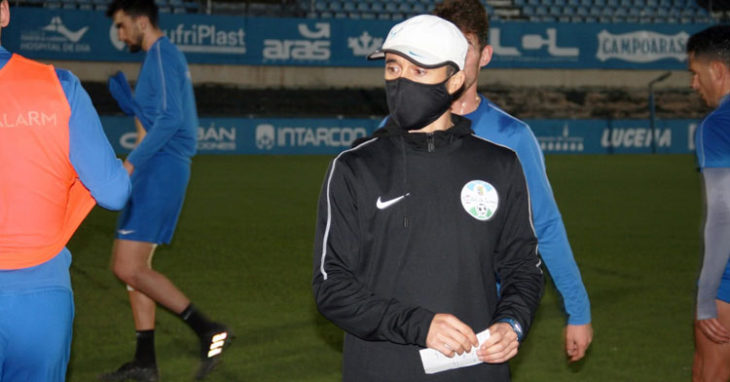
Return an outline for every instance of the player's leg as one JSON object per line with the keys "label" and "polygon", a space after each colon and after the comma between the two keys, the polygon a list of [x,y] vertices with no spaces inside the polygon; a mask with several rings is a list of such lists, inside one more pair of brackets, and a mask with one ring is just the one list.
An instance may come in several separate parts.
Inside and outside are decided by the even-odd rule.
{"label": "player's leg", "polygon": [[124,381],[129,379],[139,381],[157,381],[159,377],[154,347],[155,310],[157,305],[154,300],[134,288],[134,273],[146,267],[150,267],[151,260],[156,244],[117,239],[114,243],[112,254],[112,267],[115,275],[127,284],[136,333],[136,347],[133,360],[126,363],[113,372],[101,375],[100,379],[106,381]]}
{"label": "player's leg", "polygon": [[[180,215],[190,174],[190,166],[188,162],[165,156],[153,157],[150,163],[133,176],[133,194],[128,205],[120,217],[115,254],[113,264],[115,274],[134,289],[179,315],[200,338],[201,365],[198,376],[204,376],[213,368],[220,358],[223,349],[230,341],[227,327],[209,320],[163,275],[153,270],[150,264],[153,243],[170,243]],[[120,255],[128,253],[133,255]]]}
{"label": "player's leg", "polygon": [[698,335],[702,334],[696,324],[695,323],[694,327],[695,351],[693,356],[692,373],[692,382],[701,382],[702,380],[703,365],[702,364],[702,357],[700,354],[700,346],[701,346],[698,342]]}
{"label": "player's leg", "polygon": [[[157,302],[178,315],[198,336],[201,342],[201,358],[204,362],[198,374],[202,376],[207,375],[216,365],[224,346],[229,343],[227,327],[210,320],[195,308],[181,291],[166,277],[151,268],[151,259],[156,245],[151,243],[117,239],[115,243],[112,264],[114,273],[133,290],[130,295],[137,331],[137,346],[139,355],[132,362],[136,368],[132,371],[127,367],[125,372],[117,374],[125,376],[136,373],[139,368],[156,370],[156,366],[144,361],[156,358],[147,355],[154,352],[151,344],[154,333],[154,306],[150,301]],[[149,370],[137,374],[152,374]]]}
{"label": "player's leg", "polygon": [[0,381],[55,382],[65,381],[67,366],[70,355],[74,309],[72,292],[65,288],[52,288],[13,294],[0,294]]}
{"label": "player's leg", "polygon": [[[712,341],[703,334],[695,324],[695,338],[696,346],[695,357],[693,367],[693,381],[700,382],[730,381],[730,344],[718,344]],[[730,329],[730,303],[720,300],[716,300],[718,312],[718,319],[723,326]]]}
{"label": "player's leg", "polygon": [[143,293],[135,290],[130,286],[128,286],[128,293],[136,330],[140,331],[149,330],[154,330],[155,324],[155,315],[156,305],[155,301],[150,298]]}
{"label": "player's leg", "polygon": [[[155,209],[154,219],[155,234],[153,242],[170,244],[183,206],[187,186],[190,176],[190,163],[172,158],[159,157],[155,166],[150,168],[155,186],[147,188],[147,196],[157,193],[156,201],[153,205],[147,204],[146,212],[151,208]],[[171,309],[180,315],[181,319],[196,333],[200,341],[200,351],[201,363],[196,376],[198,378],[203,378],[215,367],[220,360],[223,351],[230,342],[231,338],[229,329],[224,325],[210,320],[204,315],[192,304],[188,304],[182,311]]]}
{"label": "player's leg", "polygon": [[[155,326],[155,315],[156,305],[155,301],[150,298],[143,293],[136,290],[127,284],[127,288],[133,315],[135,327],[138,332],[143,331],[153,331]],[[150,257],[149,264],[151,264],[153,253],[150,253]],[[153,247],[152,252],[153,252],[155,247]]]}
{"label": "player's leg", "polygon": [[152,269],[151,260],[156,244],[147,242],[117,239],[114,245],[112,264],[113,270],[116,276],[136,291],[141,293],[178,315],[191,303],[188,299],[167,277]]}
{"label": "player's leg", "polygon": [[704,365],[705,353],[709,350],[708,348],[711,344],[711,342],[702,332],[695,321],[694,329],[695,349],[693,360],[692,375],[692,382],[703,382]]}

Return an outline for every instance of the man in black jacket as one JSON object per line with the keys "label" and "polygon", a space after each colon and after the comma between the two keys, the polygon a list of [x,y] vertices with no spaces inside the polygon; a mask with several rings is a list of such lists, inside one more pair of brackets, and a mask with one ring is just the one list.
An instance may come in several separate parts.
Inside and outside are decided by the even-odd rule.
{"label": "man in black jacket", "polygon": [[[452,99],[464,84],[463,68],[468,41],[454,25],[433,15],[422,15],[404,21],[392,28],[381,50],[369,58],[385,58],[386,95],[390,113],[387,124],[366,141],[338,155],[329,166],[320,197],[315,242],[313,289],[319,312],[346,331],[343,354],[343,381],[509,381],[508,360],[514,357],[530,325],[544,288],[523,171],[514,152],[474,136],[468,120],[448,112]],[[475,365],[434,367],[433,362],[460,359],[471,356]]]}

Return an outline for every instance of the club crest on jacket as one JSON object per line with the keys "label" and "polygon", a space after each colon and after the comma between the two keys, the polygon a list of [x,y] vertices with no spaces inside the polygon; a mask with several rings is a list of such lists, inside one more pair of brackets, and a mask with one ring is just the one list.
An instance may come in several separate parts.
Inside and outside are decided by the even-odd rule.
{"label": "club crest on jacket", "polygon": [[476,219],[482,221],[487,221],[495,214],[499,203],[499,198],[496,189],[490,184],[481,180],[472,180],[465,184],[461,192],[461,202],[466,212]]}

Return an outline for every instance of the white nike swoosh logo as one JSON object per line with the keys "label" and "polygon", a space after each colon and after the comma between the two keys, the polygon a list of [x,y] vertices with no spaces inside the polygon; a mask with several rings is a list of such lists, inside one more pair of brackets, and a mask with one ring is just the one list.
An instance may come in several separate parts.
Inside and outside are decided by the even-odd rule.
{"label": "white nike swoosh logo", "polygon": [[409,192],[405,194],[400,196],[386,201],[382,201],[380,196],[377,200],[376,203],[377,208],[381,210],[385,209],[397,203],[407,196],[409,196]]}
{"label": "white nike swoosh logo", "polygon": [[120,235],[127,235],[135,232],[135,230],[127,230],[121,229],[117,231]]}

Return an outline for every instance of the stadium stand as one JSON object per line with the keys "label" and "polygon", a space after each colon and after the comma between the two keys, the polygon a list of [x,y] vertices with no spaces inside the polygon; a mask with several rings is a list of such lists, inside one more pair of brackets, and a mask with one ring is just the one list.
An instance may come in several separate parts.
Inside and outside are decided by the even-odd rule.
{"label": "stadium stand", "polygon": [[[492,20],[528,21],[532,22],[623,23],[709,23],[718,18],[692,0],[482,0]],[[433,9],[434,0],[408,0],[397,2],[390,0],[300,0],[300,9],[306,9],[307,18],[339,18],[344,17],[370,19],[400,20],[418,14],[429,12]]]}
{"label": "stadium stand", "polygon": [[[482,0],[492,21],[499,20],[541,22],[606,23],[709,23],[727,20],[727,11],[721,8],[713,10],[712,4],[704,0]],[[284,17],[372,19],[398,21],[419,14],[432,12],[436,0],[252,0],[241,1],[170,0],[155,0],[163,13],[204,13],[267,17]],[[104,11],[111,0],[10,0],[17,6],[44,7],[54,9],[71,9]]]}
{"label": "stadium stand", "polygon": [[[91,11],[106,11],[107,7],[111,0],[11,0],[14,6],[35,7],[42,7],[50,9],[82,10]],[[156,0],[161,12],[172,13],[197,13],[205,10],[197,0]]]}
{"label": "stadium stand", "polygon": [[[388,113],[385,94],[383,88],[337,89],[257,89],[209,84],[196,84],[195,88],[196,100],[200,116],[276,118],[314,118],[346,116],[350,118],[381,118]],[[576,119],[642,119],[649,118],[646,89],[625,89],[606,87],[567,88],[561,87],[518,87],[502,85],[489,85],[479,89],[481,93],[510,113],[525,119],[565,118]],[[678,89],[660,89],[655,92],[657,117],[661,119],[682,118],[701,119],[708,111],[700,97],[689,88]],[[84,87],[89,93],[96,108],[101,115],[122,115],[116,103],[109,93],[106,83],[84,82]]]}

